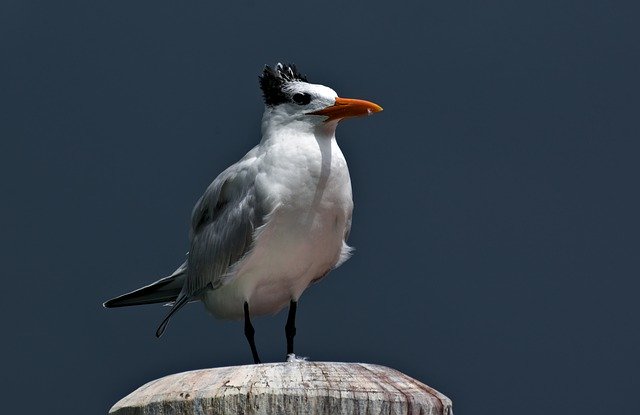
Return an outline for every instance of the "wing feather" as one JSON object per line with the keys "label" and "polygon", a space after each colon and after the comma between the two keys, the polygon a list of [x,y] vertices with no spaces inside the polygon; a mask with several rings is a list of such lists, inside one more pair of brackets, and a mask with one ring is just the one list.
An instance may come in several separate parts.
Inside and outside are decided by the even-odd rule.
{"label": "wing feather", "polygon": [[263,224],[265,213],[257,196],[254,184],[256,172],[254,164],[255,159],[250,152],[243,160],[221,173],[207,189],[195,206],[192,215],[192,220],[187,274],[182,293],[189,297],[198,297],[206,288],[215,289],[226,283],[230,277],[228,271],[251,250],[256,229]]}

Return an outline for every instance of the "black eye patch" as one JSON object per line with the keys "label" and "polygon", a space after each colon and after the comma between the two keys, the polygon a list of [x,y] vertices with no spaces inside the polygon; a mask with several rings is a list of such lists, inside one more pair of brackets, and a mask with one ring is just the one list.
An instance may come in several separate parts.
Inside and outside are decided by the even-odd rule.
{"label": "black eye patch", "polygon": [[311,98],[310,94],[304,93],[297,93],[292,96],[292,99],[296,104],[301,105],[305,105],[310,103],[311,99]]}

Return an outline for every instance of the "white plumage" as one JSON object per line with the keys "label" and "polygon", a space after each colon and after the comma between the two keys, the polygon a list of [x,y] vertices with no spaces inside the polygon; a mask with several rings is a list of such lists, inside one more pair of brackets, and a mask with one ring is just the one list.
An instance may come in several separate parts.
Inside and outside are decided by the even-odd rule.
{"label": "white plumage", "polygon": [[337,123],[344,118],[369,114],[382,110],[378,105],[365,101],[339,98],[333,89],[309,83],[291,66],[278,64],[273,70],[267,66],[260,80],[266,105],[262,123],[262,141],[239,161],[220,174],[207,189],[193,209],[188,260],[170,276],[150,285],[106,302],[105,307],[112,307],[173,301],[174,307],[158,329],[157,336],[161,335],[171,315],[189,301],[200,300],[215,317],[231,319],[245,318],[245,329],[255,358],[258,362],[249,316],[276,313],[290,303],[294,309],[287,327],[288,352],[292,352],[296,303],[306,288],[349,258],[352,249],[346,243],[350,228],[353,207],[351,183],[347,164],[335,138]]}
{"label": "white plumage", "polygon": [[353,206],[350,179],[346,161],[335,139],[336,122],[326,123],[319,117],[306,121],[294,121],[292,126],[272,121],[279,118],[268,111],[263,119],[263,141],[247,155],[239,165],[231,166],[245,171],[238,174],[243,178],[233,185],[255,187],[258,203],[264,204],[260,210],[268,212],[266,222],[254,231],[252,249],[230,270],[228,283],[218,289],[206,292],[203,302],[214,315],[225,318],[242,318],[244,301],[249,303],[252,315],[275,313],[290,303],[290,299],[296,301],[311,282],[325,274],[348,258],[350,250],[345,241],[350,225]]}

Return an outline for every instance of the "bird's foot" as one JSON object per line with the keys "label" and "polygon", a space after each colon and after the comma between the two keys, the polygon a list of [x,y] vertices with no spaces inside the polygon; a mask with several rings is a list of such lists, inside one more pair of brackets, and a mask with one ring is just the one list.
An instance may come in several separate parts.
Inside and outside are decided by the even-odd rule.
{"label": "bird's foot", "polygon": [[286,361],[289,362],[304,362],[308,361],[308,357],[296,356],[295,354],[291,353],[292,354],[288,354],[287,357]]}

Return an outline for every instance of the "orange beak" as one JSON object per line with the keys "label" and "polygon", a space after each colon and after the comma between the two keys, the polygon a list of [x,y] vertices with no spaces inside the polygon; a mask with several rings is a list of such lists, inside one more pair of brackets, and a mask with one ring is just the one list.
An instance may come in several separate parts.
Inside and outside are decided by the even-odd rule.
{"label": "orange beak", "polygon": [[308,114],[327,116],[326,122],[348,118],[369,115],[373,113],[383,111],[382,107],[374,103],[363,100],[336,97],[334,105],[328,107],[317,111],[311,112]]}

